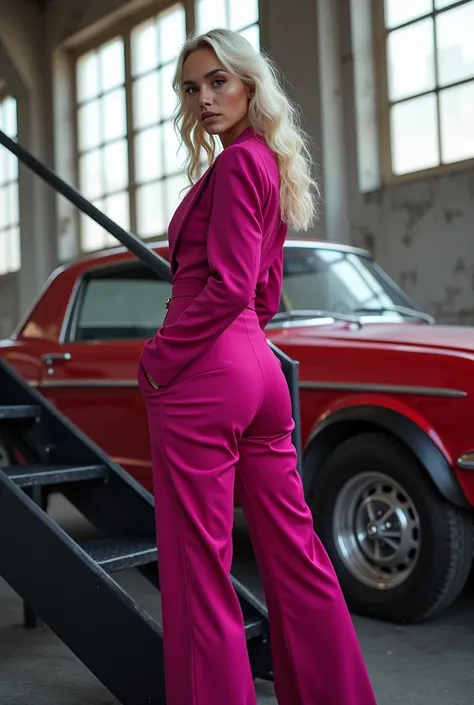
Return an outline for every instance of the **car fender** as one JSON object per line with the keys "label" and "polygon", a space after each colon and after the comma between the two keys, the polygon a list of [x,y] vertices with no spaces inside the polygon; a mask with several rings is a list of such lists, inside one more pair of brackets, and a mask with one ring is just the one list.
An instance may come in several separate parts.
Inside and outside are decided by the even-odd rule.
{"label": "car fender", "polygon": [[336,446],[352,436],[371,431],[384,431],[399,439],[415,456],[443,497],[459,507],[470,507],[453,470],[450,457],[435,429],[420,415],[407,405],[392,399],[365,397],[347,398],[346,403],[341,400],[322,414],[315,424],[307,442],[305,449],[303,479],[305,491],[308,500],[312,499],[318,469]]}

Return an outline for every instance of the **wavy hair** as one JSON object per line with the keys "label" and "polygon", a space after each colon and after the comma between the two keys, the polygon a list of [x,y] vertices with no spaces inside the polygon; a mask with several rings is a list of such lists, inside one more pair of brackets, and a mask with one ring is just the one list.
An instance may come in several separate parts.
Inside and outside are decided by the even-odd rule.
{"label": "wavy hair", "polygon": [[313,165],[308,138],[302,128],[299,110],[289,99],[281,85],[277,69],[269,57],[257,52],[241,34],[224,29],[215,29],[198,36],[189,38],[180,51],[173,83],[173,87],[179,99],[175,114],[174,124],[188,152],[185,164],[190,183],[194,184],[199,176],[199,166],[202,150],[206,153],[209,165],[215,160],[218,144],[214,136],[209,135],[186,107],[186,95],[182,85],[184,63],[191,53],[200,48],[211,48],[225,68],[240,79],[246,85],[253,88],[253,96],[249,104],[248,120],[251,128],[264,139],[277,158],[280,172],[280,200],[282,217],[287,224],[297,230],[307,230],[312,224],[317,213],[317,201],[320,195],[318,185],[312,175]]}

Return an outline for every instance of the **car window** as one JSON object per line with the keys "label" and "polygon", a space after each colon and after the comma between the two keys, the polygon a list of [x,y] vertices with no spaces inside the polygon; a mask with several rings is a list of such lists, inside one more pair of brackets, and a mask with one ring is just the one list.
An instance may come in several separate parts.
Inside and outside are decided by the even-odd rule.
{"label": "car window", "polygon": [[351,314],[361,307],[374,308],[400,306],[411,306],[411,302],[399,291],[395,289],[391,282],[371,260],[364,256],[335,249],[316,248],[308,246],[308,248],[294,247],[285,247],[283,288],[287,307],[296,310],[313,309]]}
{"label": "car window", "polygon": [[76,317],[76,321],[71,332],[72,339],[79,341],[107,340],[145,339],[153,336],[162,323],[166,312],[166,298],[171,295],[171,283],[157,278],[142,268],[134,267],[116,274],[110,273],[103,276],[96,276],[84,282]]}

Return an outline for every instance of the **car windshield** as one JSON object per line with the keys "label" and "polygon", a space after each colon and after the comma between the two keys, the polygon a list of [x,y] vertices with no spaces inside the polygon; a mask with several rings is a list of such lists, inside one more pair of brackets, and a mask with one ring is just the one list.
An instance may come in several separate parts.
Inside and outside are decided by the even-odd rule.
{"label": "car windshield", "polygon": [[375,316],[397,321],[419,318],[428,322],[428,318],[396,285],[380,267],[364,254],[348,250],[309,246],[305,247],[286,245],[284,253],[284,279],[282,300],[280,310],[275,318],[280,319],[294,315],[298,317],[310,317],[314,315],[339,314],[339,318],[356,317],[360,319]]}

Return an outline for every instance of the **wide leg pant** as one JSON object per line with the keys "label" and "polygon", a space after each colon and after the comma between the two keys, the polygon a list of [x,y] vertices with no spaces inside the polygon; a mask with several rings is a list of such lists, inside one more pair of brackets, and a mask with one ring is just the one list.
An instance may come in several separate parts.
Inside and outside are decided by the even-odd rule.
{"label": "wide leg pant", "polygon": [[256,705],[256,701],[240,606],[230,579],[234,506],[234,486],[246,517],[265,590],[269,613],[275,685],[279,705],[374,705],[375,700],[351,620],[336,577],[325,550],[313,530],[313,523],[296,467],[296,455],[291,440],[293,426],[289,393],[279,362],[269,348],[254,311],[246,310],[205,354],[190,365],[167,388],[154,390],[140,366],[139,383],[147,405],[152,449],[158,554],[161,582],[167,705]]}

